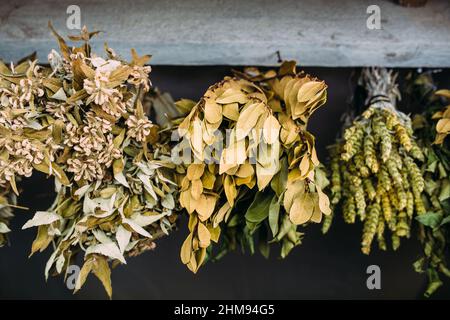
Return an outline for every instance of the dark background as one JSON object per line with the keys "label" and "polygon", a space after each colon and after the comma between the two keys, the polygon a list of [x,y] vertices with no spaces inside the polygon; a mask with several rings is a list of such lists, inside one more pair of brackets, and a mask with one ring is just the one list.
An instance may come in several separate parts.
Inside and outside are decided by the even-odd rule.
{"label": "dark background", "polygon": [[[306,234],[302,245],[293,250],[285,260],[276,259],[275,249],[269,261],[258,254],[252,256],[238,252],[230,254],[217,263],[207,263],[195,276],[180,262],[179,249],[187,233],[186,216],[182,219],[179,230],[158,241],[156,250],[127,260],[127,265],[118,267],[112,272],[113,299],[410,299],[421,298],[426,286],[426,277],[414,272],[412,264],[420,254],[420,245],[414,238],[403,242],[398,252],[382,252],[375,249],[369,257],[360,253],[361,224],[345,225],[338,213],[330,232],[325,236],[320,233],[320,225],[311,225],[303,229]],[[105,299],[106,295],[100,283],[94,276],[90,276],[86,284],[78,294],[74,295],[66,287],[62,277],[51,278],[46,282],[44,276],[45,265],[51,250],[28,257],[36,229],[20,230],[22,225],[31,217],[34,211],[47,209],[52,199],[53,185],[50,179],[35,173],[32,177],[22,182],[21,187],[23,191],[19,200],[20,205],[32,208],[29,212],[16,209],[16,217],[12,223],[11,245],[0,249],[0,299]],[[326,81],[329,87],[328,103],[313,115],[309,128],[316,136],[320,159],[324,162],[327,158],[326,146],[332,143],[340,127],[340,116],[346,110],[353,88],[350,79],[356,69],[344,68],[306,68],[306,71]],[[182,98],[198,99],[208,86],[228,75],[230,67],[205,67],[155,66],[151,74],[152,83],[163,91],[169,91],[175,99]],[[368,290],[366,286],[366,268],[373,264],[381,267],[381,290]],[[450,87],[450,70],[446,69],[435,77],[439,88]],[[450,281],[444,278],[444,284],[432,298],[437,299],[450,298]],[[399,71],[403,76],[408,70],[404,69]]]}

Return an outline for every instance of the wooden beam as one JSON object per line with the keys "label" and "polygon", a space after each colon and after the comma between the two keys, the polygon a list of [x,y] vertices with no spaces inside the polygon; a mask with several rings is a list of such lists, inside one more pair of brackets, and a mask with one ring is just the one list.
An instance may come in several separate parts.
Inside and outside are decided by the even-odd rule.
{"label": "wooden beam", "polygon": [[[157,0],[146,1],[96,0],[16,0],[0,2],[0,57],[5,61],[15,60],[36,50],[41,62],[45,62],[47,53],[57,46],[46,25],[50,19],[62,35],[77,33],[66,28],[67,6],[76,3],[81,9],[81,22],[90,28],[106,31],[94,40],[94,47],[101,49],[104,40],[125,58],[129,58],[129,48],[134,47],[141,53],[149,53],[153,55],[152,63],[168,65],[276,65],[278,60],[277,52],[285,59],[295,59],[304,66],[365,66],[372,65],[396,67],[450,67],[450,2],[446,0],[429,0],[424,8],[406,8],[387,0],[343,0],[339,1],[313,0]],[[366,25],[367,7],[375,2],[381,8],[381,30],[369,30]]]}

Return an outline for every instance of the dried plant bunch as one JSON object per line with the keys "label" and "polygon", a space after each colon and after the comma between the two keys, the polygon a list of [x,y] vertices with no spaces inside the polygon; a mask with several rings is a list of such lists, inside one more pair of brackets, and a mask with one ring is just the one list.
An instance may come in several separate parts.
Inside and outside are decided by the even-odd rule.
{"label": "dried plant bunch", "polygon": [[[178,132],[194,155],[194,161],[186,165],[186,173],[180,182],[180,203],[189,213],[189,235],[181,248],[181,260],[195,273],[204,262],[212,242],[218,242],[223,227],[232,227],[244,224],[250,239],[261,225],[272,225],[275,241],[289,242],[286,252],[299,243],[301,234],[296,231],[296,226],[310,221],[319,222],[323,212],[329,215],[328,198],[314,182],[314,168],[319,164],[314,147],[314,137],[305,130],[308,117],[314,109],[323,104],[326,98],[326,85],[302,74],[282,75],[273,70],[272,91],[264,90],[259,83],[240,77],[227,77],[222,81],[210,87],[198,103],[186,100],[177,102],[178,108],[189,111],[187,115],[179,124]],[[244,215],[242,208],[242,202],[249,199],[254,200]],[[273,213],[269,220],[269,209],[271,202]],[[284,69],[293,63],[285,63],[280,70]],[[278,105],[271,104],[271,100],[278,99]],[[317,87],[311,86],[310,82],[317,83]],[[273,98],[275,89],[279,96]],[[228,234],[225,241],[229,243]],[[286,96],[280,93],[287,91]],[[288,78],[294,82],[289,84]],[[287,102],[288,97],[293,98]]]}
{"label": "dried plant bunch", "polygon": [[80,289],[91,271],[101,280],[109,296],[112,294],[109,264],[126,263],[125,258],[155,247],[154,240],[168,233],[173,228],[176,217],[176,200],[175,166],[170,159],[170,149],[166,142],[167,134],[159,135],[158,126],[149,121],[142,104],[143,95],[150,89],[149,73],[151,68],[145,65],[151,56],[140,57],[132,49],[132,62],[127,62],[121,59],[105,45],[106,59],[92,53],[88,40],[98,32],[89,32],[84,27],[80,36],[68,37],[74,41],[82,41],[79,47],[69,47],[63,38],[56,33],[50,25],[59,43],[61,54],[53,50],[48,57],[53,71],[44,80],[46,94],[45,109],[41,111],[40,117],[45,118],[60,146],[55,154],[55,161],[66,174],[64,180],[56,180],[57,195],[53,204],[47,211],[39,211],[22,228],[38,227],[37,236],[32,246],[31,254],[45,250],[52,242],[53,252],[47,264],[45,273],[65,274],[69,266],[74,263],[77,253],[84,254],[84,263],[76,282],[75,291]]}
{"label": "dried plant bunch", "polygon": [[[357,216],[364,224],[361,244],[363,253],[369,254],[375,236],[381,250],[386,250],[385,231],[391,231],[391,239],[394,250],[400,245],[400,238],[410,236],[410,228],[413,217],[427,212],[421,196],[425,186],[422,173],[418,164],[424,162],[424,155],[416,142],[409,117],[395,108],[396,102],[400,97],[396,81],[396,75],[385,69],[363,69],[359,82],[367,91],[367,109],[347,127],[331,154],[331,187],[333,204],[341,203],[344,220],[348,223],[355,223]],[[329,226],[330,221],[326,221],[325,232]]]}
{"label": "dried plant bunch", "polygon": [[[440,110],[433,114],[433,119],[438,119],[436,126],[436,133],[437,131],[436,137],[434,143],[438,144],[442,144],[447,135],[450,133],[450,104],[449,104]],[[450,90],[444,89],[435,91],[435,95],[445,98],[449,103],[450,99]]]}
{"label": "dried plant bunch", "polygon": [[412,123],[415,135],[417,136],[419,145],[424,152],[425,160],[421,168],[425,183],[425,187],[422,196],[425,207],[426,213],[416,217],[419,222],[418,237],[423,247],[423,254],[414,264],[415,270],[420,273],[426,273],[428,280],[428,285],[425,293],[427,297],[433,294],[443,283],[440,276],[444,275],[450,278],[450,271],[448,267],[448,244],[449,239],[448,224],[450,220],[450,151],[446,142],[442,140],[439,145],[435,143],[437,139],[441,139],[442,132],[437,132],[434,125],[436,110],[442,110],[443,104],[439,98],[442,94],[442,90],[437,91],[431,74],[427,72],[418,74],[414,73],[408,76],[408,84],[405,90],[409,97],[410,108],[417,107],[423,112],[414,116]]}
{"label": "dried plant bunch", "polygon": [[[67,178],[60,166],[56,163],[55,154],[59,147],[57,134],[53,131],[53,127],[43,115],[49,92],[46,89],[48,75],[51,73],[51,69],[38,66],[34,54],[23,59],[14,66],[13,62],[9,67],[0,60],[0,188],[2,196],[0,200],[2,209],[1,242],[2,246],[6,241],[6,234],[9,230],[6,225],[7,221],[11,219],[13,214],[12,207],[16,207],[16,196],[20,194],[16,183],[23,177],[29,177],[35,169],[45,172],[50,175],[54,175],[61,183],[67,183]],[[10,192],[16,193],[14,197]]]}
{"label": "dried plant bunch", "polygon": [[322,165],[319,164],[315,148],[315,138],[307,129],[308,120],[312,113],[326,102],[327,95],[325,83],[302,72],[297,72],[296,61],[285,61],[278,70],[261,71],[255,67],[245,68],[242,72],[234,71],[236,77],[250,81],[262,89],[267,98],[268,103],[281,125],[279,136],[281,144],[280,161],[280,169],[272,179],[269,188],[258,191],[244,216],[238,213],[234,214],[226,226],[222,248],[219,256],[239,246],[249,248],[250,252],[254,251],[255,243],[254,239],[256,234],[259,240],[258,247],[261,253],[268,258],[270,251],[269,243],[281,243],[281,258],[286,257],[293,248],[301,243],[302,233],[297,230],[299,225],[303,225],[309,222],[321,222],[323,212],[326,216],[330,214],[329,201],[323,190],[329,183]]}

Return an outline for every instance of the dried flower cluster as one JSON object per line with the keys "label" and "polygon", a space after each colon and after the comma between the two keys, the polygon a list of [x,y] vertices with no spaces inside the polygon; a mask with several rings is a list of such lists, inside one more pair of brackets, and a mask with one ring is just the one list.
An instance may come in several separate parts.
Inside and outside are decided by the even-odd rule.
{"label": "dried flower cluster", "polygon": [[23,177],[29,177],[35,169],[55,176],[61,182],[65,184],[67,179],[62,169],[55,161],[55,153],[58,149],[58,143],[52,131],[52,127],[47,118],[42,116],[47,98],[46,86],[48,85],[47,78],[51,71],[36,65],[36,61],[30,61],[35,58],[31,56],[24,59],[16,65],[11,63],[9,67],[0,61],[0,195],[0,247],[7,243],[6,234],[10,232],[7,222],[13,217],[12,206],[16,206],[16,197],[19,193],[17,183]]}
{"label": "dried flower cluster", "polygon": [[[38,227],[37,237],[33,243],[31,253],[45,250],[52,242],[53,252],[46,266],[46,277],[51,272],[64,274],[79,251],[84,253],[84,263],[76,282],[75,290],[79,290],[90,272],[94,273],[102,282],[109,296],[112,294],[109,263],[126,263],[125,258],[155,247],[154,241],[172,230],[176,217],[176,200],[175,166],[170,159],[170,149],[158,132],[158,127],[147,118],[142,105],[142,97],[150,88],[149,73],[151,68],[145,65],[150,56],[139,57],[132,49],[132,61],[128,63],[116,56],[112,50],[106,47],[107,59],[92,54],[88,41],[96,32],[89,33],[84,27],[80,36],[69,38],[75,41],[82,41],[82,46],[70,48],[63,39],[52,29],[59,42],[61,54],[53,50],[49,56],[51,70],[47,70],[40,81],[34,79],[38,74],[34,62],[30,64],[31,83],[39,86],[19,90],[19,94],[28,98],[45,96],[38,110],[32,114],[45,122],[39,138],[43,152],[39,153],[23,139],[10,145],[12,149],[20,142],[20,151],[13,154],[22,157],[38,170],[49,173],[57,167],[58,179],[56,185],[57,196],[52,206],[46,211],[39,211],[22,228]],[[50,153],[43,147],[48,145],[52,146]],[[12,120],[6,118],[7,123],[13,124]],[[51,161],[52,167],[44,166]]]}
{"label": "dried flower cluster", "polygon": [[[178,102],[180,109],[191,110],[178,126],[178,132],[194,156],[192,163],[187,164],[186,173],[180,183],[180,205],[189,212],[189,235],[181,248],[181,259],[194,273],[203,264],[212,242],[218,242],[223,227],[243,226],[243,230],[239,231],[239,239],[244,232],[253,245],[252,235],[258,230],[271,231],[275,241],[282,243],[282,256],[286,255],[292,248],[300,243],[301,233],[297,232],[297,226],[309,222],[321,222],[322,213],[330,214],[328,198],[315,182],[315,169],[319,164],[316,153],[314,137],[306,130],[307,121],[312,112],[326,102],[326,84],[303,73],[297,73],[294,62],[285,62],[277,73],[273,70],[261,75],[257,69],[250,68],[232,78],[228,77],[209,88],[198,103],[186,100]],[[242,208],[244,198],[255,199],[244,215]],[[229,234],[225,234],[226,241],[230,243]],[[251,73],[259,73],[255,78]]]}
{"label": "dried flower cluster", "polygon": [[49,71],[36,65],[36,61],[32,62],[27,58],[16,66],[12,65],[8,67],[0,61],[0,187],[5,188],[9,186],[18,195],[16,180],[20,177],[27,177],[31,176],[33,169],[39,169],[54,173],[60,179],[61,170],[54,160],[54,154],[57,148],[57,143],[52,135],[51,124],[41,114],[45,109],[45,95],[46,81]]}
{"label": "dried flower cluster", "polygon": [[401,237],[409,237],[411,222],[414,216],[424,214],[426,210],[421,195],[425,187],[423,175],[417,163],[424,162],[424,156],[417,144],[413,135],[410,118],[395,109],[395,101],[400,96],[395,82],[396,76],[385,69],[364,69],[361,76],[361,83],[367,90],[368,107],[344,132],[342,139],[335,147],[331,167],[332,203],[336,204],[341,201],[344,220],[348,223],[354,223],[357,217],[364,223],[361,246],[364,253],[369,254],[372,242],[376,238],[381,249],[386,250],[385,229],[391,230],[391,239],[394,250],[398,248]]}

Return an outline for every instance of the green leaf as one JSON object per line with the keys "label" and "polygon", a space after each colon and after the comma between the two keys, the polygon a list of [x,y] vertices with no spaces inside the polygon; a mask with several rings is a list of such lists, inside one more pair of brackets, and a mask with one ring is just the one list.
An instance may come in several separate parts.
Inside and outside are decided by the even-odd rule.
{"label": "green leaf", "polygon": [[417,220],[424,225],[432,228],[436,228],[440,223],[442,219],[442,214],[438,213],[430,212],[423,214],[416,217],[416,221]]}
{"label": "green leaf", "polygon": [[293,225],[290,220],[289,215],[284,215],[279,231],[276,237],[276,241],[281,241],[281,240],[290,230]]}
{"label": "green leaf", "polygon": [[267,241],[267,232],[266,228],[261,228],[259,234],[259,241],[258,246],[259,250],[264,258],[269,259],[270,250],[270,246],[268,242]]}
{"label": "green leaf", "polygon": [[269,213],[269,209],[272,198],[271,193],[258,191],[255,196],[254,200],[248,209],[245,215],[246,220],[250,222],[257,223],[261,222],[268,217]]}
{"label": "green leaf", "polygon": [[295,246],[294,243],[290,242],[288,239],[284,239],[283,244],[282,242],[281,257],[283,260],[290,252]]}
{"label": "green leaf", "polygon": [[441,201],[441,202],[449,198],[450,198],[450,180],[448,179],[444,179],[443,181],[442,179],[441,186],[439,196],[439,201]]}
{"label": "green leaf", "polygon": [[113,143],[115,148],[119,148],[124,140],[125,136],[125,129],[122,129],[119,134],[114,138]]}
{"label": "green leaf", "polygon": [[415,272],[419,273],[423,273],[424,271],[423,267],[425,262],[425,260],[423,256],[422,258],[421,258],[417,260],[413,263],[413,267],[415,271]]}
{"label": "green leaf", "polygon": [[316,167],[315,172],[315,181],[318,186],[323,190],[330,184],[330,182],[327,177],[324,169],[323,166],[318,166],[320,167]]}
{"label": "green leaf", "polygon": [[279,217],[280,205],[278,201],[278,197],[274,196],[270,204],[269,211],[269,225],[272,232],[273,237],[275,237],[278,232],[279,224]]}
{"label": "green leaf", "polygon": [[440,224],[440,226],[444,226],[442,225],[446,224],[450,222],[450,216],[448,216],[443,219],[442,220]]}
{"label": "green leaf", "polygon": [[284,158],[280,161],[280,170],[273,178],[271,182],[271,187],[278,197],[280,197],[282,193],[286,190],[287,179],[288,175],[288,166],[286,157],[282,157]]}
{"label": "green leaf", "polygon": [[439,178],[441,179],[447,177],[447,172],[444,167],[442,163],[440,163],[438,164],[439,174]]}
{"label": "green leaf", "polygon": [[424,294],[425,297],[430,297],[437,289],[443,285],[442,281],[440,279],[437,271],[433,269],[428,269],[427,271],[428,277],[428,281],[429,283],[426,291]]}

